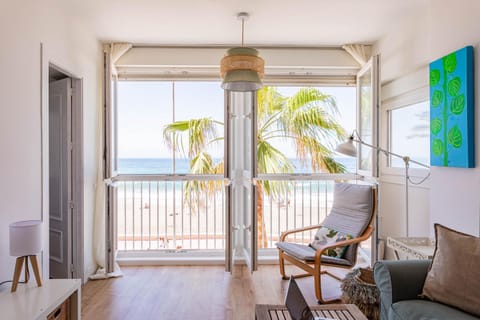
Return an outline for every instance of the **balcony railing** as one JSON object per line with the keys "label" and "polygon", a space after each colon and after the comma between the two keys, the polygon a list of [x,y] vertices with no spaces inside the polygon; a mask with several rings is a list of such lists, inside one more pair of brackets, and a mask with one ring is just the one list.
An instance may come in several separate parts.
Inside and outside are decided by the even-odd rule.
{"label": "balcony railing", "polygon": [[[122,251],[212,249],[225,249],[225,196],[223,175],[123,175],[116,178],[117,194],[117,248]],[[283,231],[319,223],[326,217],[332,205],[334,180],[352,180],[358,177],[354,175],[332,175],[328,174],[314,175],[287,175],[262,175],[255,180],[264,186],[268,182],[270,187],[263,187],[259,200],[263,222],[259,227],[264,238],[259,241],[261,247],[273,248]],[[311,242],[313,231],[295,236],[294,241],[305,243]]]}

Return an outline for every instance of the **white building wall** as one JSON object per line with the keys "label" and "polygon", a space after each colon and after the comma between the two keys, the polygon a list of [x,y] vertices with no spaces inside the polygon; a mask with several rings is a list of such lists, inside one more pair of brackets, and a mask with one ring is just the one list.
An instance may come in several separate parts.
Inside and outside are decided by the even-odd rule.
{"label": "white building wall", "polygon": [[[478,111],[480,86],[478,75],[480,56],[480,21],[478,17],[480,2],[473,0],[461,0],[453,2],[446,0],[429,0],[423,11],[418,10],[418,15],[411,20],[405,21],[393,32],[380,39],[374,46],[373,51],[381,55],[382,104],[381,109],[381,146],[386,146],[387,129],[386,106],[390,100],[417,92],[417,95],[428,97],[428,63],[440,57],[468,45],[473,45],[475,49],[475,103]],[[433,236],[433,223],[438,222],[467,233],[480,235],[480,169],[465,169],[433,167],[431,171],[431,178],[420,187],[410,187],[410,236]],[[385,168],[385,163],[381,172],[380,233],[380,237],[405,235],[405,215],[403,171],[393,172]],[[480,112],[475,112],[475,140],[480,141],[479,127],[480,119]],[[480,148],[476,142],[476,164],[480,165]],[[422,176],[422,172],[418,170],[418,176]]]}
{"label": "white building wall", "polygon": [[[100,104],[101,82],[100,66],[101,50],[98,42],[89,30],[89,26],[80,23],[64,9],[64,3],[59,0],[36,1],[32,0],[20,3],[13,1],[2,1],[0,5],[1,18],[0,23],[0,71],[0,148],[1,152],[0,167],[0,281],[11,279],[13,275],[14,257],[9,257],[9,237],[8,226],[11,222],[28,219],[44,219],[43,256],[48,257],[48,212],[42,212],[41,199],[41,100],[48,101],[47,92],[41,90],[41,75],[40,42],[44,44],[44,80],[47,81],[48,63],[52,62],[79,77],[83,78],[84,132],[84,168],[85,251],[85,274],[91,274],[95,267],[92,255],[92,240],[94,200],[95,194],[94,186],[97,172],[98,128],[98,112]],[[48,278],[48,259],[43,260],[43,277]]]}

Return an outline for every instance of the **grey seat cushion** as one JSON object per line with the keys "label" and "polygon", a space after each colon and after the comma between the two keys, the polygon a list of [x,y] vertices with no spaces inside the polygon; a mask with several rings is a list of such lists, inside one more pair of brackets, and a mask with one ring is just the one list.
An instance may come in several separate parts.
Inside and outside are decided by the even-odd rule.
{"label": "grey seat cushion", "polygon": [[[294,243],[286,242],[277,242],[276,246],[288,254],[298,259],[313,264],[316,250],[309,246]],[[321,262],[324,263],[338,264],[348,266],[354,266],[351,262],[345,259],[336,258],[327,256],[322,256]]]}
{"label": "grey seat cushion", "polygon": [[405,300],[394,303],[389,310],[388,319],[391,320],[411,320],[409,319],[422,320],[432,319],[441,320],[460,320],[464,319],[469,320],[479,319],[472,315],[446,305],[426,300]]}

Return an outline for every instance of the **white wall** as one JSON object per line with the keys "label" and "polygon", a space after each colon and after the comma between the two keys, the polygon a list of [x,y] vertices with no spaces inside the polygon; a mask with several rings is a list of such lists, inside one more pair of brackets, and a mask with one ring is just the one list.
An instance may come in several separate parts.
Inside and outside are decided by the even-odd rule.
{"label": "white wall", "polygon": [[[480,84],[478,77],[480,61],[480,20],[477,15],[480,10],[480,2],[473,0],[461,0],[453,2],[446,0],[430,0],[424,10],[419,10],[418,15],[411,20],[405,21],[393,32],[380,39],[375,45],[373,51],[381,55],[381,71],[383,103],[381,110],[383,114],[381,144],[386,146],[386,128],[385,107],[390,99],[407,94],[413,90],[421,91],[428,99],[428,93],[424,90],[428,84],[428,66],[429,62],[467,45],[473,45],[475,49],[475,102],[477,111],[479,106]],[[411,230],[414,236],[433,236],[433,223],[438,222],[467,233],[480,235],[480,169],[465,169],[433,167],[431,171],[431,177],[423,187],[410,189]],[[384,237],[390,235],[396,236],[404,235],[404,223],[398,219],[404,216],[404,205],[400,204],[398,198],[404,196],[400,172],[396,175],[384,169],[382,173],[382,199],[380,204],[381,216],[380,235]],[[475,111],[476,164],[480,165],[479,129],[480,113]]]}
{"label": "white wall", "polygon": [[[85,210],[85,274],[91,274],[95,266],[93,262],[91,236],[93,228],[94,186],[97,170],[98,112],[100,104],[100,45],[88,28],[63,9],[63,2],[59,0],[37,1],[31,0],[22,2],[4,1],[0,4],[0,38],[2,42],[0,46],[0,146],[1,153],[0,164],[0,281],[12,279],[14,258],[9,256],[8,226],[11,222],[27,219],[44,219],[44,255],[48,255],[48,212],[42,213],[41,200],[41,114],[42,96],[48,101],[47,91],[41,91],[41,77],[46,81],[49,61],[83,79],[84,91],[83,96],[84,114]],[[40,43],[44,45],[44,72],[41,76]],[[48,259],[44,259],[43,268],[43,277],[48,278]]]}
{"label": "white wall", "polygon": [[436,167],[432,169],[432,186],[430,203],[431,209],[431,223],[438,222],[459,230],[476,235],[480,235],[480,167],[480,119],[480,112],[478,112],[480,104],[480,21],[479,17],[480,7],[480,2],[473,0],[463,0],[454,2],[444,1],[431,1],[430,20],[430,53],[429,60],[433,60],[467,45],[474,45],[474,52],[475,112],[475,155],[477,169],[461,169]]}

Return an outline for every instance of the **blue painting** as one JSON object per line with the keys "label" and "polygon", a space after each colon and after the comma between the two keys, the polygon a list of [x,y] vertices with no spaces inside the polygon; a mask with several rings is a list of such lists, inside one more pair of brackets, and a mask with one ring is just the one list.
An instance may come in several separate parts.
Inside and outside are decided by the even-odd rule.
{"label": "blue painting", "polygon": [[467,46],[430,63],[430,159],[432,166],[456,167],[471,168],[475,166],[474,159],[474,97],[473,74],[473,46]]}

